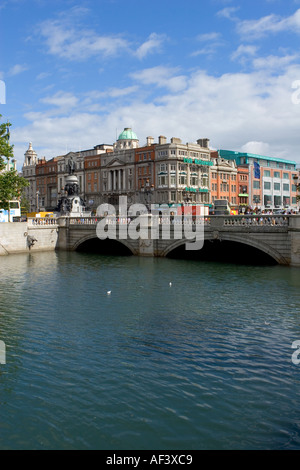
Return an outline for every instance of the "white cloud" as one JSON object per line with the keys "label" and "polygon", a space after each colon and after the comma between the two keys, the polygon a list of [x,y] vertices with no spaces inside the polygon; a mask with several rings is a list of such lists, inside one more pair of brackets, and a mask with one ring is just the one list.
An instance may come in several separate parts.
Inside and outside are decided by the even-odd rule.
{"label": "white cloud", "polygon": [[160,50],[163,43],[165,39],[165,36],[154,33],[152,33],[149,37],[149,39],[142,44],[142,45],[137,48],[135,55],[140,59],[142,59],[148,55],[152,53]]}
{"label": "white cloud", "polygon": [[209,33],[206,33],[198,35],[196,39],[199,41],[204,42],[208,41],[212,41],[219,40],[221,36],[222,35],[218,32],[213,32]]}
{"label": "white cloud", "polygon": [[300,33],[300,8],[294,14],[288,17],[283,17],[273,14],[263,17],[257,20],[248,20],[240,21],[237,27],[239,34],[248,39],[255,39],[260,38],[270,33],[277,33],[287,31],[296,33]]}
{"label": "white cloud", "polygon": [[197,50],[191,53],[191,57],[195,57],[201,55],[212,55],[216,53],[219,47],[223,46],[224,42],[221,38],[221,34],[218,32],[212,32],[210,33],[206,33],[198,35],[196,38],[197,41],[203,44],[204,42],[204,46]]}
{"label": "white cloud", "polygon": [[235,21],[239,19],[235,16],[235,14],[239,9],[239,7],[226,7],[221,10],[217,12],[217,16],[223,18],[221,17],[225,18]]}
{"label": "white cloud", "polygon": [[[51,96],[46,97],[40,100],[40,102],[45,104],[54,106],[58,108],[59,108],[60,112],[64,113],[67,112],[77,106],[78,100],[78,98],[74,95],[72,93],[60,91]],[[58,109],[54,109],[54,113],[58,114]]]}
{"label": "white cloud", "polygon": [[28,66],[26,65],[17,64],[10,68],[10,69],[8,73],[9,76],[14,76],[19,75],[19,74],[24,72],[24,71],[28,70]]}
{"label": "white cloud", "polygon": [[112,57],[124,52],[135,56],[140,60],[156,52],[160,52],[162,46],[167,37],[163,34],[151,33],[147,40],[140,45],[135,49],[133,44],[132,44],[120,34],[110,35],[102,35],[92,30],[83,29],[79,26],[76,27],[70,23],[70,18],[63,17],[55,20],[48,20],[43,22],[40,26],[39,31],[48,48],[48,52],[53,55],[73,61],[80,61],[99,56]]}
{"label": "white cloud", "polygon": [[129,50],[129,44],[126,40],[119,36],[101,36],[90,30],[84,30],[68,26],[60,20],[46,20],[40,27],[40,33],[47,44],[49,53],[70,60],[84,60],[97,55],[110,56],[115,55],[124,50]]}
{"label": "white cloud", "polygon": [[178,69],[161,66],[145,69],[135,73],[131,74],[131,77],[137,81],[145,85],[154,85],[158,87],[163,87],[168,89],[173,92],[178,92],[182,90],[186,87],[186,77],[183,75],[175,75]]}
{"label": "white cloud", "polygon": [[[113,143],[116,138],[116,129],[121,130],[125,127],[133,127],[140,140],[140,145],[144,145],[147,135],[174,137],[179,137],[185,142],[191,142],[203,137],[210,137],[212,147],[256,152],[300,161],[299,147],[300,105],[292,104],[293,82],[300,77],[300,65],[289,65],[278,75],[273,75],[263,68],[247,73],[229,73],[216,77],[202,71],[194,71],[184,76],[178,75],[178,70],[165,67],[158,67],[141,71],[133,76],[141,88],[153,85],[164,87],[165,94],[149,103],[142,95],[132,94],[132,100],[129,100],[131,87],[122,90],[112,89],[104,90],[112,101],[96,113],[88,105],[82,106],[87,96],[80,98],[62,92],[45,98],[43,104],[52,107],[50,114],[46,111],[32,112],[25,116],[28,122],[26,126],[12,130],[12,140],[15,144],[16,156],[19,162],[23,161],[25,152],[31,140],[40,157],[44,155],[48,158],[64,153],[66,149],[71,150],[90,148],[100,143]],[[95,91],[93,98],[101,100],[101,96]],[[121,96],[123,92],[127,97],[126,104]],[[62,108],[66,112],[60,115]]]}
{"label": "white cloud", "polygon": [[255,46],[249,45],[245,45],[241,44],[231,55],[231,60],[242,60],[246,57],[252,57],[256,55],[258,48]]}
{"label": "white cloud", "polygon": [[259,142],[251,141],[253,142],[248,142],[240,148],[242,152],[257,154],[260,155],[264,155],[266,156],[270,154],[270,144],[263,142]]}
{"label": "white cloud", "polygon": [[272,70],[278,71],[283,68],[285,68],[293,62],[294,62],[299,59],[299,55],[293,54],[295,55],[278,56],[270,55],[266,57],[260,57],[253,60],[253,64],[254,68],[259,69],[264,69],[270,71],[268,72],[274,71]]}

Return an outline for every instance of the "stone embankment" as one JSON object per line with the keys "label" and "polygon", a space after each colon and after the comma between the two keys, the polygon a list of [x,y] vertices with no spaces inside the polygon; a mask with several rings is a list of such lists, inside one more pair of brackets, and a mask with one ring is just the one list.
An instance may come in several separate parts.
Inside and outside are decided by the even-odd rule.
{"label": "stone embankment", "polygon": [[56,248],[58,236],[58,227],[54,219],[41,219],[40,221],[37,219],[29,219],[25,222],[0,223],[0,256],[3,256],[11,254],[41,251],[54,251]]}

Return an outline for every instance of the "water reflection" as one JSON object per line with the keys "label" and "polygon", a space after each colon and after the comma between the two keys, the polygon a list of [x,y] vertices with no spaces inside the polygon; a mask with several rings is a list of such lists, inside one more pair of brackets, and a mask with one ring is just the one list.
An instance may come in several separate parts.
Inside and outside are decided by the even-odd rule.
{"label": "water reflection", "polygon": [[[300,338],[300,282],[298,270],[279,266],[243,266],[186,260],[128,257],[113,257],[80,253],[57,252],[10,256],[1,259],[2,274],[0,282],[0,337],[8,346],[7,365],[0,369],[1,422],[0,427],[0,448],[7,448],[160,449],[205,448],[273,448],[296,447],[300,442],[297,411],[300,406],[299,369],[291,363],[291,343]],[[258,430],[257,423],[265,423]]]}

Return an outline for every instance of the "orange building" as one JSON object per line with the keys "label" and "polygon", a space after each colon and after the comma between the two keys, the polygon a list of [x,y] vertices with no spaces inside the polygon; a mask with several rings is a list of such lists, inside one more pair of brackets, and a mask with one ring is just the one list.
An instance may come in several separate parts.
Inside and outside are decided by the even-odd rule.
{"label": "orange building", "polygon": [[100,191],[101,157],[100,155],[94,154],[96,155],[86,156],[84,160],[85,180],[85,194],[86,202],[87,206],[93,208],[98,206],[100,202],[98,195]]}
{"label": "orange building", "polygon": [[244,207],[249,206],[249,169],[248,167],[238,166],[237,169],[238,173],[237,177],[238,181],[237,180],[238,192],[238,205]]}
{"label": "orange building", "polygon": [[155,186],[155,146],[151,137],[147,137],[147,146],[137,148],[135,151],[135,173],[136,188],[140,191],[143,189],[150,188]]}
{"label": "orange building", "polygon": [[220,157],[219,156],[217,151],[211,151],[211,158],[213,165],[211,168],[211,201],[213,205],[215,200],[221,200],[219,199],[227,200],[232,207],[236,207],[239,203],[238,190],[239,192],[238,179],[238,172],[236,164],[234,161],[230,161]]}
{"label": "orange building", "polygon": [[55,209],[57,204],[57,158],[53,158],[48,161],[44,158],[38,160],[36,167],[36,185],[37,207],[37,211],[43,210],[47,210],[51,211]]}

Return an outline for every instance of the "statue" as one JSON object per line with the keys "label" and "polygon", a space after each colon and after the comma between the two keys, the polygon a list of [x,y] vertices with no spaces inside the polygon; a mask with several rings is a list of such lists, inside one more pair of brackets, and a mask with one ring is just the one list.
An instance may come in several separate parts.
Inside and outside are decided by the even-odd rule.
{"label": "statue", "polygon": [[72,175],[75,171],[75,161],[74,163],[72,156],[68,162],[68,169],[69,175]]}

